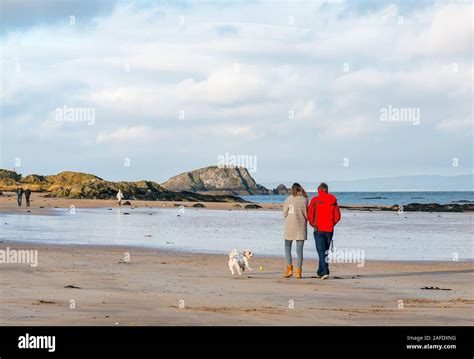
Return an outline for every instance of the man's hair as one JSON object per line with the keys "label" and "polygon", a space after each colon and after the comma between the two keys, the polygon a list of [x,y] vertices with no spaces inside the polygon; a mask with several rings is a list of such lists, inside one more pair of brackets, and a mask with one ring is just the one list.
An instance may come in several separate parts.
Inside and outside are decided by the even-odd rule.
{"label": "man's hair", "polygon": [[322,182],[318,187],[318,191],[320,189],[326,191],[324,192],[328,192],[328,185],[326,183]]}

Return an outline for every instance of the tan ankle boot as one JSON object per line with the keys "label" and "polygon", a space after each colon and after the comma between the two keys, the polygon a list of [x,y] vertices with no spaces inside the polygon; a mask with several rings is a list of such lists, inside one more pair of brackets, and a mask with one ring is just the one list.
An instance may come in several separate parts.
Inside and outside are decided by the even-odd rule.
{"label": "tan ankle boot", "polygon": [[302,277],[302,268],[296,268],[295,273],[297,279],[301,279]]}
{"label": "tan ankle boot", "polygon": [[288,278],[293,276],[293,265],[287,265],[287,269],[285,273],[284,274],[284,278]]}

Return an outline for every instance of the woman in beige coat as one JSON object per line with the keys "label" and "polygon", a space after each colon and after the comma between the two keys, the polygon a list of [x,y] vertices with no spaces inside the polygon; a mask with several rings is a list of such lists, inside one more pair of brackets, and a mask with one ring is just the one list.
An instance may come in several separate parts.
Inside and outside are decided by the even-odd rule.
{"label": "woman in beige coat", "polygon": [[307,203],[308,201],[306,192],[299,183],[294,183],[291,190],[292,194],[284,201],[283,212],[285,219],[284,237],[285,239],[285,254],[287,262],[287,269],[284,275],[285,279],[293,276],[293,270],[291,250],[293,241],[296,241],[297,265],[295,272],[296,278],[300,279],[302,274],[303,252],[304,241],[307,239]]}

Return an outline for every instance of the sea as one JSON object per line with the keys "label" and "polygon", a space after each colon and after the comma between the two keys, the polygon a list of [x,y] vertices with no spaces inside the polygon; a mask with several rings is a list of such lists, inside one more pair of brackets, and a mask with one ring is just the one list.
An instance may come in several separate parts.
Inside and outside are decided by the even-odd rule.
{"label": "sea", "polygon": [[[440,204],[461,203],[474,203],[474,191],[442,191],[436,192],[431,192],[332,192],[337,198],[339,204],[346,205],[405,205],[411,203],[436,203]],[[288,195],[254,195],[250,196],[240,196],[246,200],[258,203],[283,203]],[[310,191],[307,196],[311,198],[318,194]]]}

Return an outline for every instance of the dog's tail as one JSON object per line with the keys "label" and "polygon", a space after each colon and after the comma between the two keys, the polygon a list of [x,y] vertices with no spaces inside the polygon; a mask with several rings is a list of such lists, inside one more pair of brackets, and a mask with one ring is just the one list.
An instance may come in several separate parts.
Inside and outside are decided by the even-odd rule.
{"label": "dog's tail", "polygon": [[228,255],[230,259],[231,258],[232,258],[238,255],[238,251],[235,249],[234,249],[230,251]]}

